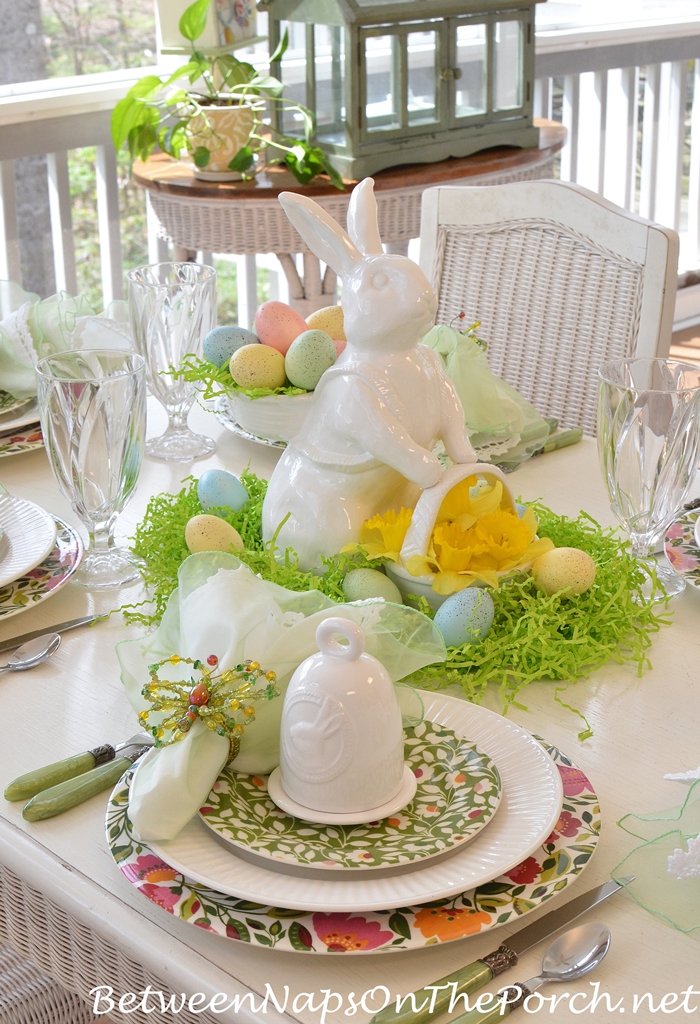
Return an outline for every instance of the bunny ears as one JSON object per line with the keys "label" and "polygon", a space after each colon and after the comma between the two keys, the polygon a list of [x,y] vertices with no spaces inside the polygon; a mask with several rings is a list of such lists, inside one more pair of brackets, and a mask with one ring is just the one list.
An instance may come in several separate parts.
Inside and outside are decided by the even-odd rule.
{"label": "bunny ears", "polygon": [[280,194],[279,199],[290,221],[315,255],[325,262],[342,278],[348,276],[364,255],[379,254],[383,252],[378,226],[377,204],[373,189],[374,183],[373,178],[365,178],[354,189],[350,199],[347,216],[348,233],[317,203],[305,196],[296,193],[284,192]]}

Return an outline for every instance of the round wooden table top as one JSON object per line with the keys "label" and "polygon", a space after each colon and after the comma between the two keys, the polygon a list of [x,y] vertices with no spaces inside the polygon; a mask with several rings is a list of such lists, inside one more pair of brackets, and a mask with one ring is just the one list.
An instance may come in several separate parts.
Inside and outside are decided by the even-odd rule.
{"label": "round wooden table top", "polygon": [[[203,199],[274,199],[284,190],[316,196],[339,194],[326,176],[320,176],[306,185],[300,185],[286,167],[276,165],[267,167],[252,180],[228,182],[205,182],[195,177],[190,163],[176,160],[160,152],[144,162],[135,160],[131,172],[137,184],[151,191]],[[498,174],[552,157],[564,146],[567,130],[557,122],[535,119],[534,123],[540,130],[539,147],[524,148],[500,146],[460,158],[452,158],[436,163],[413,164],[386,169],[373,175],[376,192],[441,184],[491,174]],[[353,180],[345,180],[346,187],[350,192],[358,182]]]}

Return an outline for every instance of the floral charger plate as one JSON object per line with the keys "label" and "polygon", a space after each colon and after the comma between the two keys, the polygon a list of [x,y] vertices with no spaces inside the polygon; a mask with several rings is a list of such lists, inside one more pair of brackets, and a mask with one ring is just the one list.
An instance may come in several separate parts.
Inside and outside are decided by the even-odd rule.
{"label": "floral charger plate", "polygon": [[665,535],[664,550],[666,557],[672,568],[690,584],[700,589],[700,548],[697,543],[695,534],[696,524],[700,516],[700,509],[687,512],[668,529]]}
{"label": "floral charger plate", "polygon": [[473,838],[489,823],[501,801],[501,779],[494,762],[473,743],[447,728],[426,721],[405,730],[404,758],[417,777],[417,791],[409,806],[382,820],[362,825],[342,826],[314,825],[281,811],[267,794],[267,777],[238,774],[229,769],[220,775],[199,815],[219,838],[248,853],[279,864],[326,871],[348,870],[363,874],[374,869],[396,869],[449,853]]}
{"label": "floral charger plate", "polygon": [[599,801],[587,777],[560,751],[539,740],[556,763],[563,782],[564,798],[560,818],[540,849],[517,866],[495,880],[456,897],[435,901],[423,906],[359,913],[320,913],[273,908],[224,895],[190,882],[134,837],[128,812],[129,786],[134,769],[129,769],[112,792],[107,810],[106,829],[110,852],[126,879],[150,901],[188,923],[227,938],[269,948],[317,954],[347,952],[367,954],[415,949],[452,941],[494,928],[526,915],[570,885],[585,868],[596,849],[600,831]]}
{"label": "floral charger plate", "polygon": [[55,546],[46,558],[34,569],[0,589],[0,621],[19,613],[50,597],[61,587],[66,584],[79,566],[82,559],[84,547],[81,538],[73,528],[55,516],[57,530]]}
{"label": "floral charger plate", "polygon": [[24,452],[44,447],[43,437],[39,423],[35,423],[7,434],[0,436],[0,458],[18,454]]}

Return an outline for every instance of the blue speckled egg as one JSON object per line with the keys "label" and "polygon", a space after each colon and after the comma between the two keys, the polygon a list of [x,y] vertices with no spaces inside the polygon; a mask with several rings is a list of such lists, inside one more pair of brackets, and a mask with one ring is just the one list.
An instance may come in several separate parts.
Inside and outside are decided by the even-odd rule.
{"label": "blue speckled egg", "polygon": [[515,504],[515,510],[518,518],[522,518],[527,510],[527,506],[517,502]]}
{"label": "blue speckled egg", "polygon": [[222,470],[209,470],[202,474],[197,484],[197,494],[203,509],[207,512],[217,508],[225,508],[237,511],[241,509],[249,499],[248,493],[243,485],[237,477],[230,473]]}
{"label": "blue speckled egg", "polygon": [[470,587],[452,595],[440,606],[435,615],[434,622],[442,634],[448,647],[457,647],[467,643],[475,643],[487,637],[492,625],[494,616],[494,604],[490,593],[482,588]]}
{"label": "blue speckled egg", "polygon": [[296,387],[303,388],[309,391],[314,390],[322,375],[336,360],[337,354],[334,342],[326,332],[316,329],[312,329],[302,333],[293,341],[285,356],[285,368],[288,379]]}
{"label": "blue speckled egg", "polygon": [[372,598],[380,598],[386,601],[398,604],[402,604],[402,598],[397,586],[383,573],[377,570],[364,568],[350,570],[344,578],[342,586],[344,594],[350,602]]}
{"label": "blue speckled egg", "polygon": [[203,340],[203,352],[204,358],[218,367],[222,366],[229,361],[234,352],[245,345],[260,343],[258,337],[250,331],[235,325],[219,326],[210,331]]}

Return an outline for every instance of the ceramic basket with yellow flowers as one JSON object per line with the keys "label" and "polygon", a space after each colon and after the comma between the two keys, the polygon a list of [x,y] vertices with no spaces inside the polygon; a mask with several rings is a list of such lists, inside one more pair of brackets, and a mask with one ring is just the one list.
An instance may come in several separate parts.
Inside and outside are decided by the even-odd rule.
{"label": "ceramic basket with yellow flowers", "polygon": [[370,557],[383,558],[387,575],[395,582],[404,598],[411,596],[424,597],[435,610],[451,595],[470,586],[498,587],[504,579],[529,570],[534,560],[555,546],[549,538],[537,538],[537,519],[530,508],[520,514],[503,474],[497,468],[480,464],[454,465],[444,472],[439,483],[423,492],[414,509],[392,510],[369,520],[361,527],[360,544]]}

